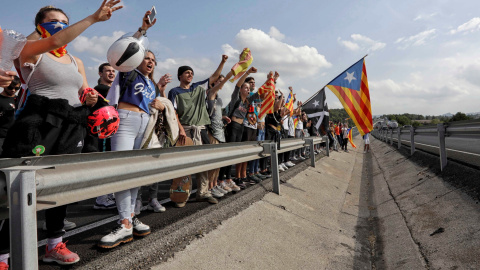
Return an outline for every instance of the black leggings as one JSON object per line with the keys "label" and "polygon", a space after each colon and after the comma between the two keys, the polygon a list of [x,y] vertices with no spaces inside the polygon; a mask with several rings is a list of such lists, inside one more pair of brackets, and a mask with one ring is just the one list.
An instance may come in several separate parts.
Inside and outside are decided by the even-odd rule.
{"label": "black leggings", "polygon": [[[243,125],[233,121],[231,123],[227,125],[227,129],[226,140],[227,143],[234,142],[241,142],[242,140],[244,126]],[[221,168],[219,174],[219,180],[231,179],[231,171],[232,165],[227,165],[229,166],[223,167]]]}
{"label": "black leggings", "polygon": [[[45,219],[47,230],[47,238],[57,238],[62,236],[65,234],[64,227],[64,221],[66,214],[67,205],[63,205],[45,210]],[[56,154],[56,149],[58,137],[60,136],[62,131],[62,127],[60,126],[58,127],[52,127],[43,134],[42,143],[45,147],[44,155],[51,155]],[[0,254],[5,254],[9,252],[10,244],[9,224],[9,220],[7,218],[1,227],[0,232]],[[69,154],[76,154],[81,153],[82,147],[85,141],[83,141],[77,145],[77,147],[70,151],[69,150]],[[83,129],[84,131],[83,137],[85,137],[86,129]],[[1,226],[2,221],[0,221]]]}

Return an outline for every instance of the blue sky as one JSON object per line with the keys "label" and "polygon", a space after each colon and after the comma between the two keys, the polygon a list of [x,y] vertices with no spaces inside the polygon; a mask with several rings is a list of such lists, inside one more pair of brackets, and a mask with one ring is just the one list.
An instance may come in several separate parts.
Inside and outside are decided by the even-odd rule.
{"label": "blue sky", "polygon": [[[175,76],[169,88],[177,86],[176,73],[179,66],[190,65],[194,68],[196,80],[204,79],[214,71],[224,53],[230,56],[223,73],[227,73],[244,47],[250,47],[254,58],[253,65],[260,70],[255,76],[258,87],[264,80],[269,70],[278,70],[280,74],[279,88],[285,90],[292,85],[298,99],[305,100],[363,56],[369,54],[366,60],[373,114],[405,113],[436,114],[480,111],[477,104],[480,93],[480,57],[479,42],[480,18],[478,14],[480,1],[318,1],[181,1],[144,0],[140,1],[123,0],[125,8],[116,12],[109,21],[93,25],[67,47],[70,53],[84,60],[90,85],[94,86],[98,77],[96,73],[98,65],[106,60],[106,52],[113,41],[126,32],[134,32],[140,26],[142,14],[154,4],[158,10],[157,23],[148,33],[151,48],[157,56],[156,78],[168,72]],[[2,10],[12,10],[2,14],[0,24],[3,28],[14,29],[25,34],[32,33],[34,16],[40,7],[51,4],[63,9],[70,17],[71,23],[77,22],[97,9],[102,1],[86,0],[40,1],[24,0],[2,3]],[[330,108],[340,108],[341,104],[331,92],[327,90],[327,100]],[[233,86],[228,82],[220,94],[228,102]]]}

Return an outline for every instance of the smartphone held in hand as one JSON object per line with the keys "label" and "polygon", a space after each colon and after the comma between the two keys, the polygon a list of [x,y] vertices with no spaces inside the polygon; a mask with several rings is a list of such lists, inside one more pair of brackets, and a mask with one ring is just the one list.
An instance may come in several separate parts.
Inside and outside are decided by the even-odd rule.
{"label": "smartphone held in hand", "polygon": [[156,14],[156,10],[155,6],[152,6],[151,11],[150,9],[151,13],[148,16],[149,24],[150,24],[155,20]]}

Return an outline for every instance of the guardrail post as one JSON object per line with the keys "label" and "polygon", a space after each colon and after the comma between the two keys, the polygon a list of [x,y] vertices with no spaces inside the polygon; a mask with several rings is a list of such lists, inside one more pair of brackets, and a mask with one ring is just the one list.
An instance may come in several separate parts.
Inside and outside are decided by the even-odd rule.
{"label": "guardrail post", "polygon": [[401,147],[401,128],[399,127],[398,126],[397,131],[398,148],[400,151]]}
{"label": "guardrail post", "polygon": [[390,134],[390,144],[393,145],[393,129],[392,127]]}
{"label": "guardrail post", "polygon": [[329,144],[329,140],[328,136],[324,136],[324,139],[326,143],[326,155],[328,156],[330,155]]}
{"label": "guardrail post", "polygon": [[29,170],[27,166],[25,170],[18,167],[1,169],[5,172],[7,185],[7,191],[9,195],[9,204],[10,208],[9,212],[10,236],[10,249],[11,269],[38,269],[37,236],[36,207],[36,191],[35,170]]}
{"label": "guardrail post", "polygon": [[[313,146],[314,148],[314,143],[313,138],[306,138],[305,140],[306,144],[310,145],[310,148],[313,149],[314,149]],[[314,167],[315,167],[315,153],[314,151],[312,152],[311,150],[310,160],[311,158],[311,166]],[[327,147],[328,149],[328,144]]]}
{"label": "guardrail post", "polygon": [[445,127],[443,123],[438,123],[437,126],[439,142],[439,150],[440,158],[441,172],[446,167],[447,163],[446,147],[445,142]]}
{"label": "guardrail post", "polygon": [[410,128],[410,135],[411,151],[411,155],[413,155],[415,151],[414,133],[414,128],[412,125]]}
{"label": "guardrail post", "polygon": [[[273,183],[273,192],[277,194],[278,195],[280,195],[280,181],[278,167],[278,162],[277,145],[274,141],[273,143],[263,143],[264,151],[265,152],[271,155],[271,167]],[[314,155],[313,145],[312,144],[310,151],[310,155]],[[313,143],[313,138],[312,141]]]}

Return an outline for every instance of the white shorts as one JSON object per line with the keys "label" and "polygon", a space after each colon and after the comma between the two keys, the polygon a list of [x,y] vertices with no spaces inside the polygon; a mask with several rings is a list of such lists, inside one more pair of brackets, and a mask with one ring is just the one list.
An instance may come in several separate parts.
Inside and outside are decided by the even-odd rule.
{"label": "white shorts", "polygon": [[365,141],[365,144],[370,144],[370,141],[368,136],[367,136],[364,141]]}

